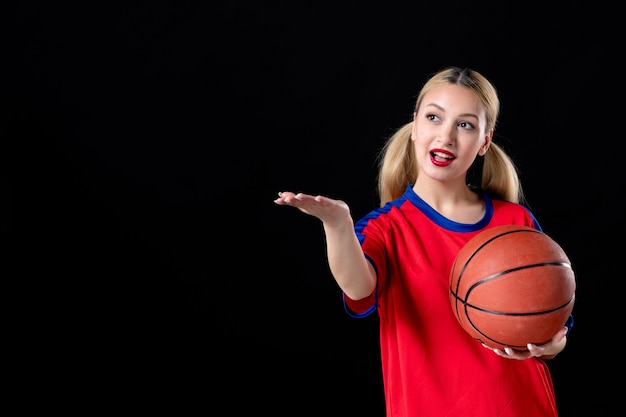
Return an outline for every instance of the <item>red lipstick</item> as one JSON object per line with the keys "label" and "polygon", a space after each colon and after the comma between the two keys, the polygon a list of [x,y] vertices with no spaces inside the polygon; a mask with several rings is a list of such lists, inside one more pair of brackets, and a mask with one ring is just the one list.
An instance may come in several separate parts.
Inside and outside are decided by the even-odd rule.
{"label": "red lipstick", "polygon": [[430,154],[431,162],[435,165],[440,167],[444,167],[450,165],[456,157],[450,152],[446,150],[440,149],[431,149]]}

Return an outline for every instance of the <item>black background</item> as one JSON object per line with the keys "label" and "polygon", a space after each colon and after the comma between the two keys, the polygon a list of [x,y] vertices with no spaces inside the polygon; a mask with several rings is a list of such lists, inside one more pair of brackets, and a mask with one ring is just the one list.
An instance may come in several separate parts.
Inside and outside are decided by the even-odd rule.
{"label": "black background", "polygon": [[24,2],[4,9],[2,94],[3,235],[8,237],[6,281],[20,285],[6,296],[16,304],[10,322],[20,324],[19,350],[26,354],[26,391],[41,390],[51,408],[66,410],[167,410],[208,414],[220,409],[232,414],[249,410],[287,416],[309,413],[384,416],[376,318],[351,319],[343,311],[340,292],[328,271],[320,221],[272,202],[280,189],[318,193],[348,201],[356,219],[376,206],[375,156],[392,130],[409,120],[417,93],[428,76],[447,65],[470,66],[493,80],[503,105],[495,139],[517,162],[529,204],[545,231],[567,250],[577,274],[576,322],[566,350],[550,362],[561,416],[622,416],[618,386],[624,370],[620,347],[625,183],[621,160],[622,120],[611,115],[624,77],[616,59],[621,54],[614,11],[599,3],[419,2],[382,3],[258,2],[131,1],[118,4]]}

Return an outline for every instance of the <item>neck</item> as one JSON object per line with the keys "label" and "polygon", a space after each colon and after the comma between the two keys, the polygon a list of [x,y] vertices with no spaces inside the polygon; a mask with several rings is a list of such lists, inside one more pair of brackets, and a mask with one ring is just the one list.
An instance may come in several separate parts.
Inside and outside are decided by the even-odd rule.
{"label": "neck", "polygon": [[417,180],[413,187],[414,192],[435,210],[446,217],[452,219],[467,219],[467,214],[473,219],[479,216],[478,211],[482,213],[483,207],[483,201],[479,194],[473,191],[464,183],[446,183],[429,179],[424,181]]}

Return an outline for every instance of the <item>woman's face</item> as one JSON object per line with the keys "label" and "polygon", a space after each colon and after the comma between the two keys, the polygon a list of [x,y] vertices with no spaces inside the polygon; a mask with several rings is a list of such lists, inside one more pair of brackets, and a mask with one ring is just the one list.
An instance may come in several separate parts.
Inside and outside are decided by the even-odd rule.
{"label": "woman's face", "polygon": [[484,133],[486,128],[486,121],[485,110],[474,91],[468,88],[453,84],[443,84],[432,89],[424,96],[419,109],[414,115],[412,133],[419,169],[419,175],[425,175],[436,180],[443,181],[466,180],[466,172],[478,155],[484,155],[490,143],[493,132]]}

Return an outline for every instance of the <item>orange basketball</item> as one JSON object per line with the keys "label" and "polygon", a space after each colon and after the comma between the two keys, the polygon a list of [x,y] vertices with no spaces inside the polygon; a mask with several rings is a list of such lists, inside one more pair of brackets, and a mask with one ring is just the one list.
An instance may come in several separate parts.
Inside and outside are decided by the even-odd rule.
{"label": "orange basketball", "polygon": [[546,234],[531,227],[512,225],[504,225],[487,229],[470,239],[457,254],[450,273],[450,300],[453,311],[462,328],[472,337],[493,348],[509,347],[522,351],[527,350],[526,343],[541,344],[548,342],[565,324],[573,308],[576,288],[575,275],[568,257],[560,246]]}

